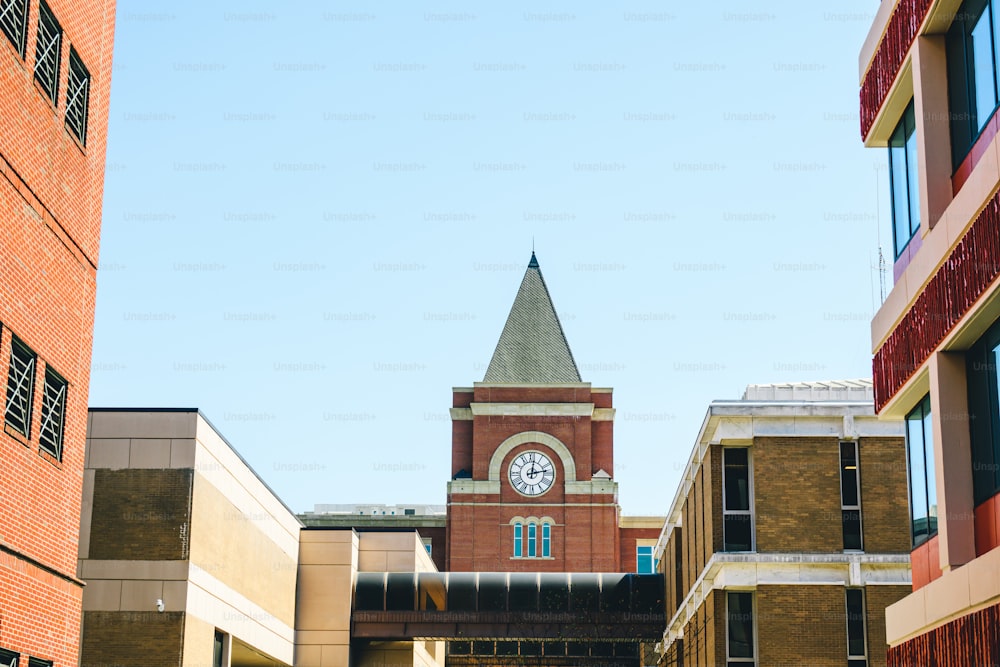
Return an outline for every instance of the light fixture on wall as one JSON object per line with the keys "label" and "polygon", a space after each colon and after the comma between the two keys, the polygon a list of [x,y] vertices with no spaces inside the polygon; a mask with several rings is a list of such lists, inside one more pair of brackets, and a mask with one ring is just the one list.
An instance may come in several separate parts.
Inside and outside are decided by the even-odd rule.
{"label": "light fixture on wall", "polygon": [[165,608],[165,604],[162,598],[156,600],[156,607],[158,612],[164,612]]}

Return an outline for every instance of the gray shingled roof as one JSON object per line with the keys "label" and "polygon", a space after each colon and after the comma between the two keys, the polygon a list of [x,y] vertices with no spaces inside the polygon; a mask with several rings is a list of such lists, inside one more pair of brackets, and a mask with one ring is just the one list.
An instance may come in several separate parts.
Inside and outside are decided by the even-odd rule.
{"label": "gray shingled roof", "polygon": [[486,383],[519,383],[523,384],[581,382],[580,376],[534,254],[531,259],[484,378]]}

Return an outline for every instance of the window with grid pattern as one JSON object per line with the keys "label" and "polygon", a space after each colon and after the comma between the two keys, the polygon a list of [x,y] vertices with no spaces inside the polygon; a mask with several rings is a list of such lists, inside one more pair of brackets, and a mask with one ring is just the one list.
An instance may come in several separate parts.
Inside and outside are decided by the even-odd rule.
{"label": "window with grid pattern", "polygon": [[42,405],[42,421],[39,436],[40,447],[61,462],[67,388],[69,383],[51,369],[46,368]]}
{"label": "window with grid pattern", "polygon": [[70,52],[66,110],[66,125],[82,144],[86,145],[90,75],[75,49],[71,48]]}
{"label": "window with grid pattern", "polygon": [[0,667],[18,667],[19,657],[19,653],[4,649],[0,649]]}
{"label": "window with grid pattern", "polygon": [[5,423],[27,437],[30,437],[36,354],[16,338],[12,338],[10,361],[8,372],[8,378],[5,414]]}
{"label": "window with grid pattern", "polygon": [[0,0],[0,27],[15,48],[23,60],[25,54],[28,5],[27,0]]}
{"label": "window with grid pattern", "polygon": [[62,30],[54,15],[44,0],[40,0],[39,10],[38,29],[35,59],[34,76],[41,86],[46,94],[53,103],[57,102],[62,40]]}

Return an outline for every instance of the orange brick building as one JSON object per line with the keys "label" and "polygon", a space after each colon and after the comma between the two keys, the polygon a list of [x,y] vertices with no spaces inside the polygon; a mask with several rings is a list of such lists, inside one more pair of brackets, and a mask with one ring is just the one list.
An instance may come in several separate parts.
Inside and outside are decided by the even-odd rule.
{"label": "orange brick building", "polygon": [[0,665],[74,665],[78,661],[82,588],[76,570],[84,464],[84,451],[102,201],[115,7],[114,0],[4,0],[0,5],[0,235],[0,351],[4,377],[4,417],[0,464],[4,476],[0,489]]}
{"label": "orange brick building", "polygon": [[612,389],[594,387],[582,381],[536,259],[533,253],[483,382],[453,391],[452,479],[448,484],[446,569],[450,571],[605,572],[637,571],[638,547],[645,546],[651,554],[661,521],[621,518],[614,472]]}

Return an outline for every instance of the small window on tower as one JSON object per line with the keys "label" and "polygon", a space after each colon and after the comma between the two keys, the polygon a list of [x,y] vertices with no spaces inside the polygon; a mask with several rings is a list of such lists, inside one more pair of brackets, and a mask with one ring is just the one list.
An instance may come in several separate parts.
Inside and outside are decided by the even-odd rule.
{"label": "small window on tower", "polygon": [[71,47],[70,52],[66,112],[66,125],[82,144],[86,144],[90,75],[75,49]]}
{"label": "small window on tower", "polygon": [[17,339],[12,337],[10,362],[8,372],[8,381],[5,412],[5,423],[25,436],[30,438],[32,403],[33,397],[36,354]]}
{"label": "small window on tower", "polygon": [[67,390],[68,384],[62,377],[47,367],[45,374],[45,380],[42,407],[42,422],[39,437],[40,447],[61,462]]}

